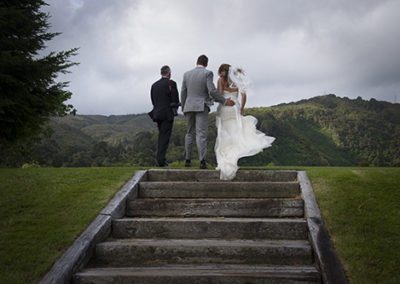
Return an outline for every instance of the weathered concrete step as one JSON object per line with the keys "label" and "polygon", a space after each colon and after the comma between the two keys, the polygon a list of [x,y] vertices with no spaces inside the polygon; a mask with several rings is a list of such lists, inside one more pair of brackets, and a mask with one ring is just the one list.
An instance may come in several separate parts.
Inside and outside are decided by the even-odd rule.
{"label": "weathered concrete step", "polygon": [[182,216],[191,217],[201,216],[206,217],[216,216],[225,217],[302,217],[304,214],[304,204],[302,199],[241,199],[170,199],[165,198],[161,199],[137,199],[128,202],[126,213],[127,217],[178,217]]}
{"label": "weathered concrete step", "polygon": [[95,260],[94,264],[99,266],[114,267],[121,267],[170,264],[200,264],[204,263],[225,264],[260,264],[283,265],[308,265],[312,263],[312,256],[310,244],[306,241],[300,240],[214,240],[205,239],[187,240],[166,239],[162,240],[158,239],[129,239],[125,240],[119,240],[107,241],[96,245]]}
{"label": "weathered concrete step", "polygon": [[217,217],[203,218],[205,217],[195,218],[132,218],[118,219],[113,221],[112,233],[114,238],[151,238],[194,239],[202,238],[209,239],[281,239],[294,240],[307,239],[307,222],[303,219],[290,218],[286,219],[256,218],[223,218]]}
{"label": "weathered concrete step", "polygon": [[[170,169],[162,170],[152,169],[147,172],[147,180],[150,181],[209,181],[213,180],[218,181],[220,180],[219,171],[213,170],[188,170]],[[297,171],[273,170],[239,170],[234,180],[235,181],[297,181]]]}
{"label": "weathered concrete step", "polygon": [[142,267],[116,268],[102,268],[88,269],[75,275],[74,280],[74,284],[101,284],[111,283],[132,284],[185,284],[189,283],[194,284],[241,284],[245,283],[260,284],[305,283],[321,283],[321,279],[320,274],[314,266],[270,266],[248,265],[166,265],[164,266]]}
{"label": "weathered concrete step", "polygon": [[197,182],[176,182],[140,182],[139,189],[139,197],[146,198],[265,198],[294,197],[298,196],[300,192],[298,182],[223,182],[219,181]]}

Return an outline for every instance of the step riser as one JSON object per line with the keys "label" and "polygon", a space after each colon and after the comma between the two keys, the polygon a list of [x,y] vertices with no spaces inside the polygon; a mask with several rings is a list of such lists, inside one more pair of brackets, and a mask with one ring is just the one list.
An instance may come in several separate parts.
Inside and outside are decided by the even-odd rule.
{"label": "step riser", "polygon": [[92,247],[93,256],[87,268],[73,276],[73,283],[78,284],[132,283],[139,284],[215,284],[322,283],[321,274],[316,266],[306,220],[304,218],[305,210],[296,171],[239,170],[234,181],[219,181],[219,171],[211,170],[199,170],[195,168],[187,170],[148,170],[135,188],[135,196],[130,196],[124,205],[125,216],[118,215],[113,221],[110,238]]}
{"label": "step riser", "polygon": [[146,199],[144,200],[139,199],[128,202],[128,206],[126,215],[130,217],[150,216],[159,217],[165,216],[176,217],[191,217],[200,216],[209,217],[213,216],[226,217],[303,217],[304,211],[303,200],[299,199],[268,199],[252,200],[248,199],[236,200],[214,200],[210,199],[206,200],[176,199]]}
{"label": "step riser", "polygon": [[200,238],[211,239],[215,238],[218,239],[268,239],[307,240],[307,226],[305,222],[296,221],[290,222],[285,221],[277,222],[251,222],[197,221],[189,221],[179,222],[171,220],[156,221],[152,221],[148,218],[146,221],[136,220],[115,220],[113,223],[113,238],[152,238],[156,237],[160,239],[166,238],[177,239],[196,239]]}
{"label": "step riser", "polygon": [[[220,181],[219,171],[207,170],[202,171],[192,170],[187,171],[181,170],[150,170],[147,174],[147,180],[150,181],[213,181]],[[234,180],[235,181],[296,181],[297,177],[297,172],[293,171],[267,171],[245,170],[239,170]]]}
{"label": "step riser", "polygon": [[309,247],[244,247],[230,246],[216,247],[162,246],[138,246],[132,245],[110,246],[101,244],[96,247],[96,264],[108,267],[122,267],[142,265],[184,264],[201,264],[205,263],[222,264],[257,264],[280,265],[308,265],[312,263],[311,250]]}
{"label": "step riser", "polygon": [[298,183],[245,183],[223,183],[219,182],[211,183],[196,183],[168,182],[164,183],[160,182],[142,182],[140,184],[139,197],[144,198],[281,198],[297,197],[300,192]]}
{"label": "step riser", "polygon": [[312,284],[321,283],[320,280],[313,278],[310,279],[299,277],[288,278],[283,276],[279,277],[249,276],[227,276],[223,275],[219,276],[175,276],[173,277],[141,276],[114,275],[112,276],[76,276],[74,280],[74,284],[118,284],[167,284],[189,284],[187,283],[196,284],[241,284],[245,283],[258,284]]}
{"label": "step riser", "polygon": [[171,265],[165,266],[136,267],[128,268],[105,268],[89,269],[77,274],[74,279],[74,283],[136,283],[149,283],[153,284],[162,283],[181,283],[185,284],[190,283],[196,284],[201,283],[222,283],[220,284],[250,283],[320,283],[320,276],[317,270],[312,266],[279,266],[235,265],[220,265],[216,266],[210,265],[181,265],[179,266]]}

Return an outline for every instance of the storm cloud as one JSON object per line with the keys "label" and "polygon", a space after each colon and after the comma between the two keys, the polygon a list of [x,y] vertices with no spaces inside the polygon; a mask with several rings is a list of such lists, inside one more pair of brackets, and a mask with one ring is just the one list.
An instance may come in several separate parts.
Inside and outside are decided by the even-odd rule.
{"label": "storm cloud", "polygon": [[248,107],[267,106],[332,93],[339,96],[371,98],[393,102],[396,97],[400,100],[400,16],[400,1],[337,0],[319,1],[297,0],[270,1],[262,0],[172,0],[168,1],[156,0],[51,0],[45,10],[50,14],[51,31],[63,33],[48,43],[48,50],[64,50],[79,46],[79,55],[72,59],[81,64],[70,69],[72,73],[63,76],[59,79],[70,81],[69,89],[74,93],[71,102],[81,114],[119,114],[142,113],[150,110],[149,90],[152,83],[158,79],[160,67],[165,64],[171,65],[173,79],[180,85],[185,71],[194,67],[199,54],[206,54],[210,59],[208,68],[214,71],[216,81],[216,72],[220,64],[227,63],[244,68],[252,83],[248,95]]}

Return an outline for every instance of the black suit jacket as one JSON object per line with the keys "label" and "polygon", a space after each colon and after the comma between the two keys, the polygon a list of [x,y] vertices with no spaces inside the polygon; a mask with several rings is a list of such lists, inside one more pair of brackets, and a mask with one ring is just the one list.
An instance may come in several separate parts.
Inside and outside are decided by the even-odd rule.
{"label": "black suit jacket", "polygon": [[151,100],[153,105],[152,116],[153,121],[173,120],[174,114],[171,107],[177,108],[179,103],[179,94],[177,88],[176,82],[167,78],[162,78],[157,81],[152,85],[151,90]]}

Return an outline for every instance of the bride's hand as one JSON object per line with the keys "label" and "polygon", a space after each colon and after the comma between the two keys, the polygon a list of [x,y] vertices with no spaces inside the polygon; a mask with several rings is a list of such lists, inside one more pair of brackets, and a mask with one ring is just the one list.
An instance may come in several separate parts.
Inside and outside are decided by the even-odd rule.
{"label": "bride's hand", "polygon": [[241,108],[240,110],[240,114],[243,115],[244,115],[244,108]]}

